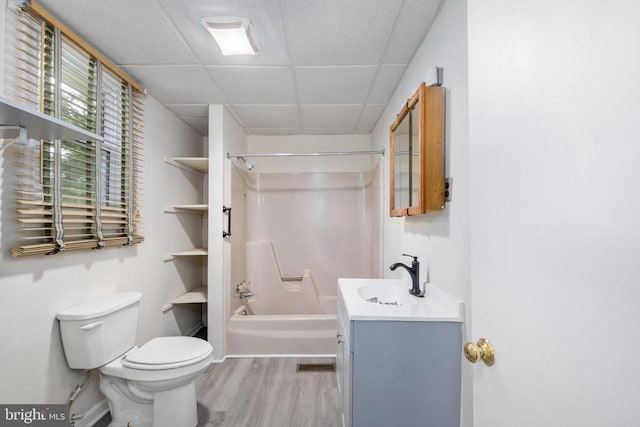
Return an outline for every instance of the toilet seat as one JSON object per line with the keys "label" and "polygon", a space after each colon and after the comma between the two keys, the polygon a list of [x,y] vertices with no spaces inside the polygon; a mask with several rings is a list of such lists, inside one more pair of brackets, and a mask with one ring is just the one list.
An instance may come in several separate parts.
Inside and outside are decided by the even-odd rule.
{"label": "toilet seat", "polygon": [[208,342],[198,338],[178,336],[166,337],[155,338],[140,347],[135,348],[126,354],[122,361],[123,366],[127,368],[133,369],[153,371],[174,369],[195,364],[205,359],[210,356],[212,352],[212,348]]}

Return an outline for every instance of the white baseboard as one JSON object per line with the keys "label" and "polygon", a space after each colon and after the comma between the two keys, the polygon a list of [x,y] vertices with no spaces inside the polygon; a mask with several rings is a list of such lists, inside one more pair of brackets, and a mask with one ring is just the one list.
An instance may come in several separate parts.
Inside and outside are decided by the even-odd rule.
{"label": "white baseboard", "polygon": [[99,402],[95,404],[88,410],[84,414],[83,418],[79,419],[75,422],[75,427],[91,427],[97,423],[100,419],[109,412],[108,400],[104,399]]}

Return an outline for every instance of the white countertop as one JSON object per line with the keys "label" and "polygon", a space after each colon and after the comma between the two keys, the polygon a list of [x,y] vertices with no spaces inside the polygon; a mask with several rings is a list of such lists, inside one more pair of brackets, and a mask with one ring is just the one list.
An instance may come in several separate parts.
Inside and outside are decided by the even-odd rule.
{"label": "white countertop", "polygon": [[[421,298],[409,294],[410,285],[404,280],[382,279],[338,278],[338,285],[339,300],[344,301],[345,314],[349,320],[433,321],[448,322],[464,322],[464,303],[431,284],[427,284],[425,297]],[[399,305],[380,304],[366,301],[358,292],[359,288],[368,291],[369,296],[376,295],[378,287],[381,294],[397,294],[399,298],[388,297],[392,300],[398,300]]]}

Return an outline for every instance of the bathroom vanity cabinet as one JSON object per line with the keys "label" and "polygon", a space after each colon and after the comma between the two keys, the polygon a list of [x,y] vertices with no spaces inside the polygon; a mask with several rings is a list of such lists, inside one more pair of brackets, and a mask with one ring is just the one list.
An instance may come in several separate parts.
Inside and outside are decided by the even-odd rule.
{"label": "bathroom vanity cabinet", "polygon": [[[339,405],[342,411],[343,425],[357,427],[419,426],[458,427],[460,422],[461,364],[462,344],[462,323],[460,319],[430,321],[414,320],[372,315],[359,316],[356,310],[348,310],[350,302],[343,297],[343,293],[339,291],[338,302],[338,325],[337,372],[339,392]],[[380,311],[394,311],[397,307],[374,307]]]}

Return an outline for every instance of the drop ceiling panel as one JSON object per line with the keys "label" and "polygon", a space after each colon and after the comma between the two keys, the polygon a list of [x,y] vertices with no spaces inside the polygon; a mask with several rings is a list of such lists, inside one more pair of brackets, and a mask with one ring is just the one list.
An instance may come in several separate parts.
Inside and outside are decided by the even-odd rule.
{"label": "drop ceiling panel", "polygon": [[248,134],[257,135],[296,135],[300,133],[299,128],[286,128],[282,129],[274,128],[269,128],[265,129],[261,128],[248,128]]}
{"label": "drop ceiling panel", "polygon": [[297,67],[295,71],[298,87],[299,98],[301,104],[356,104],[364,102],[376,72],[376,66],[359,66],[357,67]]}
{"label": "drop ceiling panel", "polygon": [[292,104],[296,102],[292,72],[290,68],[286,67],[213,67],[209,66],[207,70],[224,93],[229,103],[234,104]]}
{"label": "drop ceiling panel", "polygon": [[367,98],[367,103],[374,104],[386,104],[401,78],[406,68],[404,65],[382,65],[379,69],[374,82]]}
{"label": "drop ceiling panel", "polygon": [[[157,0],[160,7],[164,9],[181,34],[191,47],[201,62],[206,65],[226,64],[243,65],[289,65],[279,3],[269,0],[191,0],[187,2],[183,0]],[[221,55],[211,37],[200,22],[203,17],[238,16],[250,18],[252,28],[252,33],[260,51],[258,55],[252,56],[226,56]]]}
{"label": "drop ceiling panel", "polygon": [[205,104],[225,103],[226,101],[223,95],[202,66],[127,66],[123,69],[140,80],[152,96],[164,104],[185,104],[190,103]]}
{"label": "drop ceiling panel", "polygon": [[352,132],[356,127],[361,108],[361,105],[325,105],[321,106],[315,105],[302,105],[300,109],[303,128],[303,132],[309,129],[350,129]]}
{"label": "drop ceiling panel", "polygon": [[[410,60],[426,34],[444,0],[138,0],[133,2],[122,0],[40,0],[41,4],[144,85],[152,96],[203,134],[207,133],[208,104],[227,104],[240,124],[251,134],[284,134],[307,133],[320,134],[366,132],[373,127]],[[257,56],[223,57],[201,23],[201,18],[221,15],[244,16],[252,20],[252,30],[260,50]]]}
{"label": "drop ceiling panel", "polygon": [[379,105],[374,105],[368,104],[363,107],[357,127],[357,131],[370,133],[373,129],[383,112],[385,108],[385,104]]}
{"label": "drop ceiling panel", "polygon": [[153,0],[120,0],[98,1],[76,0],[40,0],[39,3],[61,20],[87,41],[117,64],[193,64],[198,61],[180,37],[172,28],[169,22],[158,8]]}
{"label": "drop ceiling panel", "polygon": [[299,129],[298,110],[295,105],[232,105],[233,109],[248,128],[261,128],[265,129],[274,128],[294,128]]}
{"label": "drop ceiling panel", "polygon": [[322,0],[281,0],[286,23],[288,42],[294,65],[377,65],[383,56],[384,50],[400,9],[401,0]]}
{"label": "drop ceiling panel", "polygon": [[443,0],[405,0],[394,32],[390,40],[388,48],[383,58],[383,63],[388,64],[408,64],[417,48],[425,37],[440,9]]}
{"label": "drop ceiling panel", "polygon": [[328,128],[325,127],[321,128],[304,128],[304,134],[309,135],[350,135],[355,133],[352,127],[342,128]]}

